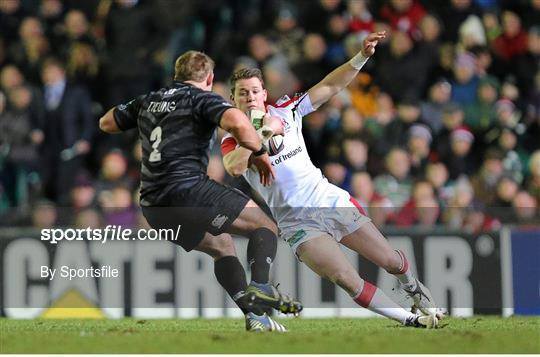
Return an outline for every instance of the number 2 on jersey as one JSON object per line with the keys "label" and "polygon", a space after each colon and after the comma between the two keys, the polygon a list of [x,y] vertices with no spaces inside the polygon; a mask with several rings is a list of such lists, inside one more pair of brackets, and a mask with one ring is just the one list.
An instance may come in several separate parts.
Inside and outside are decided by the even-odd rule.
{"label": "number 2 on jersey", "polygon": [[150,141],[154,143],[152,145],[153,151],[150,153],[149,162],[156,162],[161,160],[161,154],[158,148],[161,142],[162,138],[162,130],[160,126],[156,126],[151,133],[150,137]]}

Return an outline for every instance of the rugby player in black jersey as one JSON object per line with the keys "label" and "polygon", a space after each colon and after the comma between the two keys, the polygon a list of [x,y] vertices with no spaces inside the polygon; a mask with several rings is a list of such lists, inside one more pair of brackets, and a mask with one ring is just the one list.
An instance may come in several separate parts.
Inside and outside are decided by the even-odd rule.
{"label": "rugby player in black jersey", "polygon": [[[231,133],[241,146],[253,152],[251,162],[259,171],[261,183],[269,186],[273,178],[273,169],[259,137],[247,116],[218,95],[212,92],[214,62],[210,57],[198,51],[188,51],[177,59],[175,66],[175,77],[172,85],[140,96],[127,103],[111,108],[100,120],[100,128],[107,133],[117,133],[137,127],[142,148],[140,204],[144,215],[152,228],[176,228],[181,225],[181,239],[175,242],[187,251],[196,250],[206,253],[213,258],[216,278],[246,315],[246,329],[258,331],[285,331],[284,327],[270,318],[259,305],[266,305],[285,313],[298,313],[302,308],[300,304],[285,297],[269,282],[269,271],[276,254],[277,244],[277,226],[256,204],[240,191],[220,184],[210,179],[206,174],[210,149],[217,135],[218,126]],[[248,289],[244,269],[237,257],[232,238],[228,233],[238,234],[249,238],[248,253],[252,280]]]}

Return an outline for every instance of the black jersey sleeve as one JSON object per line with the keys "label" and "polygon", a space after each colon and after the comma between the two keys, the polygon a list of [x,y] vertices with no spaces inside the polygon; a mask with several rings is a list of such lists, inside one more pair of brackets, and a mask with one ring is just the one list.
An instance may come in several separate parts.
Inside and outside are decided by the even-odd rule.
{"label": "black jersey sleeve", "polygon": [[127,102],[129,103],[119,105],[114,108],[113,113],[114,119],[116,123],[120,130],[125,131],[137,127],[137,121],[139,110],[143,100],[142,96]]}
{"label": "black jersey sleeve", "polygon": [[193,99],[194,101],[194,113],[199,116],[202,120],[207,121],[214,124],[219,126],[221,118],[224,112],[228,109],[232,107],[232,105],[219,95],[211,92],[200,92],[195,94]]}

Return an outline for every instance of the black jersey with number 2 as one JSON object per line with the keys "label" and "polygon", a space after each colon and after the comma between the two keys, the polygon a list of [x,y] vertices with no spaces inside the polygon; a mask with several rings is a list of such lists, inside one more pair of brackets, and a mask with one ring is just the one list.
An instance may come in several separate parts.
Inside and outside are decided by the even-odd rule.
{"label": "black jersey with number 2", "polygon": [[222,115],[231,105],[220,96],[214,93],[202,90],[188,83],[175,81],[172,85],[139,97],[127,103],[115,107],[113,112],[116,123],[122,131],[138,127],[143,153],[141,165],[141,205],[153,205],[163,203],[167,192],[193,186],[206,175],[209,157],[209,150],[215,139]]}

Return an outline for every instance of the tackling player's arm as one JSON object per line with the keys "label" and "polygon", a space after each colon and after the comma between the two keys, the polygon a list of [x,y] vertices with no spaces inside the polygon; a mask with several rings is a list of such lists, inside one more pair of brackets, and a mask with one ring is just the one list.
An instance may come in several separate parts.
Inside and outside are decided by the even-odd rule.
{"label": "tackling player's arm", "polygon": [[308,93],[314,110],[317,109],[323,104],[340,91],[349,85],[369,58],[369,57],[373,55],[378,41],[384,39],[386,34],[383,30],[382,32],[370,33],[364,40],[362,50],[348,62],[340,66],[327,75],[323,80],[308,90]]}
{"label": "tackling player's arm", "polygon": [[114,119],[113,112],[114,108],[111,108],[107,113],[102,116],[99,121],[99,126],[101,130],[107,133],[111,134],[118,133],[122,132],[116,123]]}
{"label": "tackling player's arm", "polygon": [[[225,138],[222,144],[222,148],[223,162],[225,169],[229,175],[236,177],[240,176],[247,170],[250,165],[250,159],[252,152],[242,147],[236,147],[236,140],[230,137],[229,138]],[[264,119],[264,124],[270,127],[273,131],[275,135],[283,135],[284,133],[283,125],[281,118],[267,114]]]}
{"label": "tackling player's arm", "polygon": [[252,125],[249,119],[243,112],[236,108],[228,108],[223,114],[221,118],[220,125],[221,128],[232,134],[238,144],[245,149],[248,160],[251,157],[250,163],[256,166],[259,172],[261,183],[266,186],[270,185],[275,176],[273,169],[270,163],[269,158],[255,129]]}
{"label": "tackling player's arm", "polygon": [[220,127],[233,135],[239,145],[253,152],[256,152],[262,149],[262,143],[256,131],[247,117],[243,112],[236,108],[230,108],[223,113],[220,124]]}
{"label": "tackling player's arm", "polygon": [[223,156],[223,162],[225,169],[230,176],[236,177],[241,176],[248,168],[249,164],[249,160],[252,152],[244,148],[240,147],[231,151]]}
{"label": "tackling player's arm", "polygon": [[112,108],[105,113],[99,120],[99,126],[101,130],[110,134],[120,133],[127,130],[137,127],[137,120],[140,107],[143,99],[141,96],[125,104],[122,104]]}

